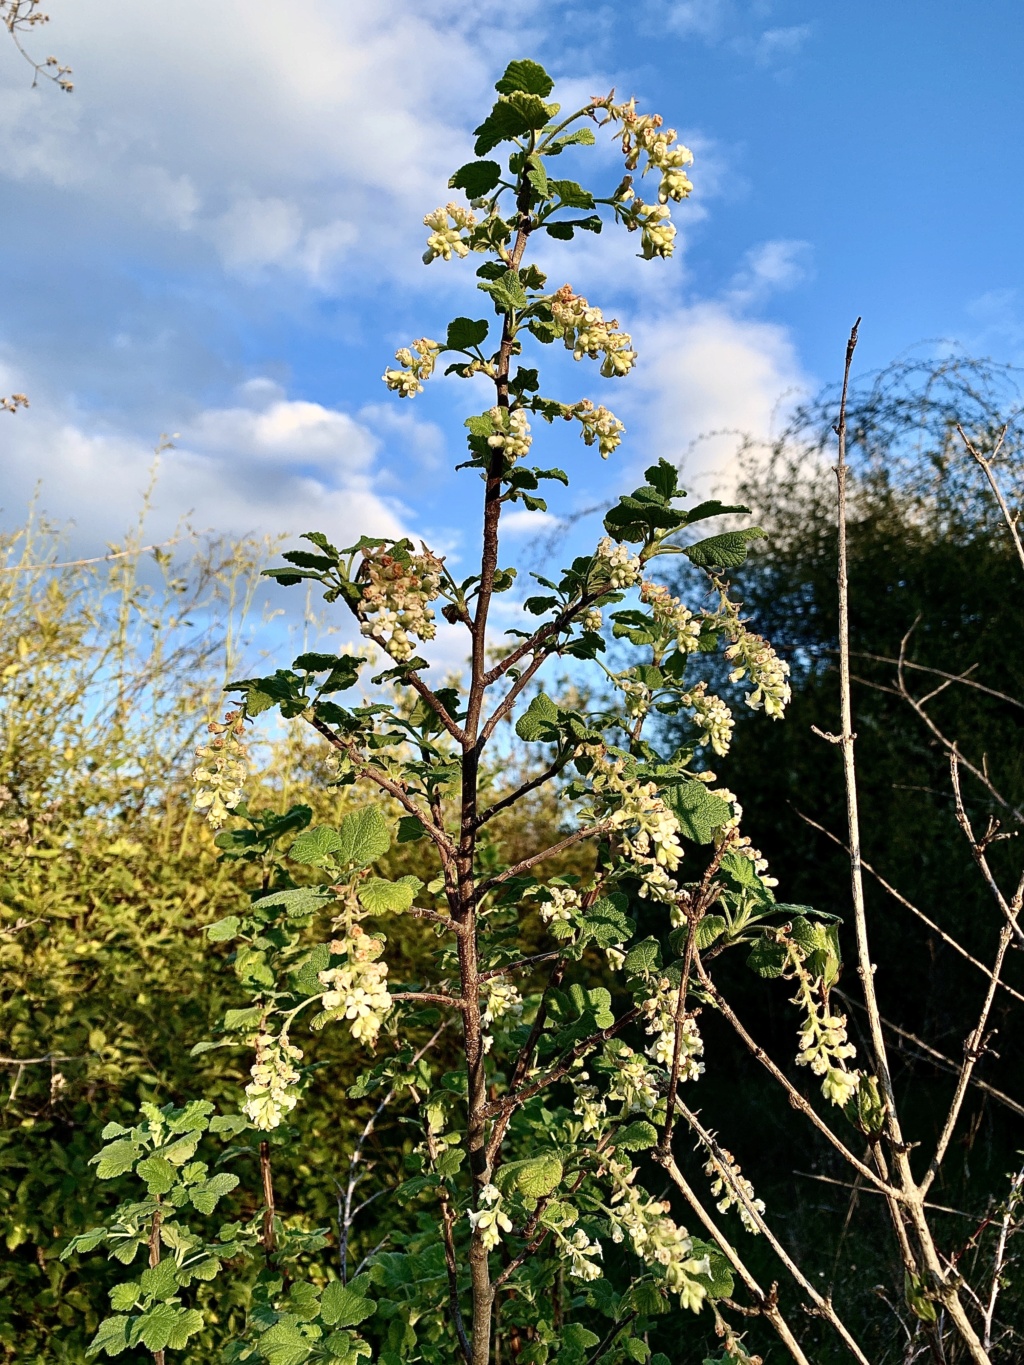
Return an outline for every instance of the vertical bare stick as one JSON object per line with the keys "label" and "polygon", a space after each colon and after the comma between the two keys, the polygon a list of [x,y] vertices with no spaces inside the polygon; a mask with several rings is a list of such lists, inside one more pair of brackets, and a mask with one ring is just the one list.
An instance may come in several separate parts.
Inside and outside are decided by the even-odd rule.
{"label": "vertical bare stick", "polygon": [[867,929],[861,861],[861,846],[854,749],[855,737],[852,726],[852,695],[850,671],[850,647],[847,517],[846,411],[852,361],[857,343],[860,321],[859,317],[851,330],[847,346],[839,419],[834,429],[838,438],[837,480],[839,639],[841,730],[838,741],[841,750],[846,797],[851,886],[857,944],[858,968],[866,1003],[875,1067],[886,1102],[889,1136],[897,1153],[903,1147],[881,1021],[876,998]]}
{"label": "vertical bare stick", "polygon": [[264,1208],[262,1230],[262,1243],[265,1254],[270,1257],[275,1248],[275,1204],[269,1142],[262,1139],[259,1146],[260,1169],[264,1201]]}

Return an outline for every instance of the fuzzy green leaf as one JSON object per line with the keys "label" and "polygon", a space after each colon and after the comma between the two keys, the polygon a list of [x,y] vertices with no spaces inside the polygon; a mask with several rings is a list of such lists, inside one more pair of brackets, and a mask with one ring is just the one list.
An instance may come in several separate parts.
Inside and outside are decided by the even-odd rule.
{"label": "fuzzy green leaf", "polygon": [[176,1177],[174,1168],[171,1163],[161,1157],[150,1157],[138,1163],[137,1170],[138,1176],[146,1182],[147,1192],[151,1195],[157,1194],[162,1195],[167,1193],[175,1183]]}
{"label": "fuzzy green leaf", "polygon": [[320,1318],[326,1325],[334,1327],[347,1327],[356,1325],[373,1315],[376,1311],[376,1303],[350,1288],[346,1288],[338,1281],[333,1281],[325,1287],[321,1299]]}
{"label": "fuzzy green leaf", "polygon": [[391,840],[387,825],[379,810],[373,806],[347,814],[339,827],[340,840],[337,855],[339,861],[362,867],[382,857],[390,848]]}
{"label": "fuzzy green leaf", "polygon": [[684,553],[697,567],[730,569],[740,567],[746,558],[749,543],[755,540],[765,538],[766,534],[759,526],[740,531],[732,531],[700,541],[684,548]]}
{"label": "fuzzy green leaf", "polygon": [[554,84],[553,80],[542,66],[536,62],[528,59],[519,59],[509,63],[503,75],[495,85],[495,89],[501,94],[510,94],[520,91],[546,98],[552,91]]}
{"label": "fuzzy green leaf", "polygon": [[95,1336],[87,1349],[86,1354],[92,1356],[102,1351],[111,1356],[116,1356],[128,1348],[127,1329],[129,1319],[123,1316],[113,1316],[102,1321]]}
{"label": "fuzzy green leaf", "polygon": [[372,878],[359,886],[358,893],[359,901],[369,913],[374,915],[389,912],[404,912],[411,907],[416,893],[423,884],[418,878],[409,876],[394,882],[380,878]]}
{"label": "fuzzy green leaf", "polygon": [[658,1136],[657,1131],[652,1124],[644,1120],[640,1120],[632,1123],[617,1133],[614,1138],[614,1146],[625,1151],[647,1150],[657,1144]]}
{"label": "fuzzy green leaf", "polygon": [[156,1300],[165,1300],[173,1296],[177,1290],[176,1266],[174,1260],[166,1258],[144,1271],[140,1278],[141,1288],[145,1294]]}
{"label": "fuzzy green leaf", "polygon": [[544,693],[539,693],[531,701],[527,710],[520,718],[515,727],[518,737],[527,742],[556,742],[559,736],[558,726],[559,710],[555,703]]}
{"label": "fuzzy green leaf", "polygon": [[241,922],[238,916],[227,916],[206,927],[206,936],[212,942],[220,942],[230,940],[236,936]]}
{"label": "fuzzy green leaf", "polygon": [[496,1172],[495,1181],[502,1192],[507,1193],[515,1191],[530,1199],[540,1199],[550,1194],[558,1187],[563,1177],[563,1164],[551,1152],[537,1157],[506,1163]]}
{"label": "fuzzy green leaf", "polygon": [[131,1170],[141,1151],[139,1144],[127,1139],[121,1139],[107,1145],[92,1159],[90,1164],[96,1164],[98,1178],[105,1179],[115,1178]]}
{"label": "fuzzy green leaf", "polygon": [[712,793],[703,782],[688,781],[668,789],[664,794],[664,800],[678,820],[681,831],[686,837],[701,845],[711,843],[715,833],[731,816],[731,806],[722,797]]}
{"label": "fuzzy green leaf", "polygon": [[470,200],[487,196],[497,185],[501,176],[501,168],[498,162],[482,160],[465,164],[456,171],[449,180],[449,188],[462,189]]}
{"label": "fuzzy green leaf", "polygon": [[299,834],[291,845],[289,856],[293,861],[303,865],[317,864],[333,855],[341,847],[341,838],[337,831],[327,826],[316,826]]}
{"label": "fuzzy green leaf", "polygon": [[486,320],[473,320],[463,317],[457,317],[448,324],[446,343],[446,348],[450,350],[463,351],[478,346],[486,339],[489,329],[489,325]]}

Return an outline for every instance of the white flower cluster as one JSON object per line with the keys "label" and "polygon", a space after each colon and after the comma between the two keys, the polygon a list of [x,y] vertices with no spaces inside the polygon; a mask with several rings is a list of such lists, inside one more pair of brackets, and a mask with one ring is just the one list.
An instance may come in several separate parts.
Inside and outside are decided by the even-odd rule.
{"label": "white flower cluster", "polygon": [[636,1252],[646,1264],[661,1267],[668,1288],[679,1295],[683,1306],[697,1313],[703,1305],[708,1290],[695,1276],[710,1276],[711,1270],[708,1258],[692,1256],[693,1243],[685,1228],[680,1227],[669,1216],[669,1202],[654,1201],[649,1194],[633,1188],[637,1171],[611,1160],[608,1167],[616,1186],[607,1210],[612,1226],[612,1240],[619,1244],[628,1235]]}
{"label": "white flower cluster", "polygon": [[493,406],[487,414],[493,425],[493,434],[487,438],[487,445],[493,449],[501,449],[506,458],[511,462],[526,456],[531,448],[532,440],[526,411],[522,409],[511,410]]}
{"label": "white flower cluster", "polygon": [[467,1216],[473,1232],[479,1235],[483,1246],[488,1252],[499,1245],[502,1231],[507,1232],[512,1230],[513,1225],[507,1214],[501,1208],[501,1194],[493,1184],[487,1184],[480,1191],[479,1200],[481,1207],[476,1211],[468,1211]]}
{"label": "white flower cluster", "polygon": [[639,679],[626,674],[615,675],[615,683],[617,688],[623,695],[625,709],[628,716],[635,718],[645,717],[650,708],[652,697],[650,689]]}
{"label": "white flower cluster", "polygon": [[581,1125],[583,1133],[590,1133],[598,1131],[607,1112],[605,1102],[596,1086],[589,1084],[589,1073],[582,1069],[574,1080],[575,1099],[573,1112],[581,1121]]}
{"label": "white flower cluster", "polygon": [[629,547],[621,543],[613,542],[610,537],[604,536],[597,546],[595,568],[599,570],[602,577],[607,576],[610,588],[623,589],[631,587],[639,578],[641,571],[641,563],[638,556],[631,554]]}
{"label": "white flower cluster", "polygon": [[707,691],[707,683],[700,680],[681,700],[693,711],[693,718],[700,731],[700,743],[709,743],[716,754],[723,756],[728,752],[735,722],[730,708],[720,697]]}
{"label": "white flower cluster", "polygon": [[412,342],[410,347],[402,347],[394,353],[401,369],[387,368],[383,376],[386,386],[403,398],[414,396],[422,390],[423,382],[433,374],[441,348],[439,343],[427,338],[421,338]]}
{"label": "white flower cluster", "polygon": [[637,168],[642,154],[646,154],[646,163],[641,174],[653,171],[660,172],[659,203],[663,205],[670,200],[678,202],[690,195],[693,186],[683,169],[693,163],[692,151],[677,142],[676,130],[662,128],[663,120],[659,115],[642,115],[637,113],[635,99],[620,105],[613,105],[609,99],[605,104],[607,111],[607,121],[619,124],[621,129],[622,149],[626,157],[626,168],[633,171]]}
{"label": "white flower cluster", "polygon": [[586,610],[580,618],[580,623],[581,627],[584,631],[595,632],[600,632],[603,626],[603,618],[600,609],[592,607]]}
{"label": "white flower cluster", "polygon": [[661,204],[649,205],[638,203],[633,219],[641,230],[641,254],[644,259],[652,259],[656,257],[667,259],[673,254],[676,228],[671,219],[669,209]]}
{"label": "white flower cluster", "polygon": [[742,1223],[748,1232],[757,1235],[760,1230],[750,1211],[750,1207],[762,1215],[765,1210],[765,1203],[756,1197],[752,1184],[741,1172],[741,1168],[728,1150],[720,1148],[724,1161],[719,1161],[712,1152],[704,1168],[706,1174],[712,1178],[711,1192],[718,1200],[716,1206],[719,1212],[725,1213],[734,1205],[737,1209]]}
{"label": "white flower cluster", "polygon": [[438,208],[424,217],[423,224],[432,230],[427,239],[427,248],[423,256],[424,262],[428,264],[439,257],[447,261],[454,255],[463,258],[468,255],[471,248],[467,238],[469,233],[476,225],[475,215],[469,210],[452,201],[446,205]]}
{"label": "white flower cluster", "polygon": [[655,1109],[659,1101],[658,1074],[649,1070],[644,1058],[622,1043],[615,1054],[615,1070],[612,1085],[608,1092],[608,1099],[623,1104],[623,1113],[649,1113]]}
{"label": "white flower cluster", "polygon": [[673,596],[667,587],[645,579],[640,585],[640,597],[642,602],[650,607],[659,634],[674,641],[677,649],[683,653],[690,653],[699,649],[700,621],[678,598]]}
{"label": "white flower cluster", "polygon": [[251,1082],[245,1087],[246,1101],[242,1109],[256,1127],[262,1130],[270,1130],[278,1127],[284,1115],[295,1107],[298,1099],[297,1085],[300,1075],[293,1064],[302,1058],[302,1051],[291,1044],[285,1031],[278,1037],[262,1031],[256,1038],[256,1058],[251,1071]]}
{"label": "white flower cluster", "polygon": [[485,1000],[485,1008],[481,1016],[481,1024],[487,1029],[494,1023],[508,1016],[511,1021],[516,1021],[521,1017],[523,1009],[523,1001],[520,993],[516,987],[504,981],[501,976],[487,978],[482,984]]}
{"label": "white flower cluster", "polygon": [[579,908],[581,903],[579,893],[574,888],[552,885],[546,888],[550,899],[540,905],[540,916],[547,925],[556,922],[571,922],[574,916],[573,912]]}
{"label": "white flower cluster", "polygon": [[194,752],[200,763],[193,771],[192,777],[197,786],[193,804],[196,811],[206,811],[206,820],[214,830],[221,828],[232,810],[242,801],[243,788],[248,772],[247,749],[240,737],[245,726],[241,710],[227,713],[223,722],[210,722],[208,729],[213,738]]}
{"label": "white flower cluster", "polygon": [[601,1278],[603,1270],[595,1261],[603,1256],[603,1250],[600,1242],[589,1238],[583,1229],[577,1228],[570,1237],[566,1237],[556,1229],[556,1235],[569,1260],[569,1276],[588,1282]]}
{"label": "white flower cluster", "polygon": [[641,880],[640,895],[670,903],[678,889],[667,873],[676,871],[683,856],[678,822],[661,797],[654,782],[643,783],[626,775],[626,764],[623,758],[610,759],[601,744],[579,746],[577,754],[589,756],[593,763],[590,774],[592,790],[598,804],[608,813],[601,817],[607,819],[622,833],[622,854],[634,864]]}
{"label": "white flower cluster", "polygon": [[791,689],[788,679],[790,671],[789,664],[779,658],[772,646],[762,637],[739,626],[739,633],[724,652],[725,658],[735,665],[730,674],[730,681],[737,682],[747,674],[753,689],[746,695],[746,702],[752,709],[759,709],[763,705],[766,714],[773,719],[780,719],[791,698]]}
{"label": "white flower cluster", "polygon": [[366,933],[355,923],[344,938],[332,940],[330,947],[333,955],[347,955],[347,962],[342,966],[321,971],[317,977],[326,989],[320,1000],[324,1011],[338,1011],[337,1017],[351,1021],[351,1036],[373,1048],[383,1022],[392,1007],[392,1000],[387,988],[388,965],[379,960],[384,950],[384,940]]}
{"label": "white flower cluster", "polygon": [[566,284],[553,295],[551,305],[553,321],[563,339],[566,349],[571,350],[576,360],[581,360],[585,355],[592,359],[602,356],[601,373],[606,377],[624,376],[633,366],[638,355],[632,348],[632,340],[629,334],[618,331],[618,322],[614,319],[605,321],[599,308],[591,306],[584,297],[574,295],[571,286]]}
{"label": "white flower cluster", "polygon": [[591,401],[585,399],[575,405],[573,413],[581,425],[584,443],[589,447],[597,443],[600,455],[604,460],[617,449],[626,430],[624,424],[602,405],[595,408]]}
{"label": "white flower cluster", "polygon": [[790,944],[789,959],[798,980],[798,991],[792,1002],[800,1006],[806,1012],[807,1020],[799,1035],[799,1051],[796,1058],[797,1064],[809,1066],[813,1074],[822,1077],[822,1095],[841,1108],[859,1091],[860,1071],[849,1071],[845,1063],[857,1053],[854,1045],[848,1041],[846,1016],[830,1010],[825,1002],[819,999],[814,980],[803,965],[799,949]]}
{"label": "white flower cluster", "polygon": [[442,562],[424,547],[422,555],[411,555],[405,563],[382,549],[365,552],[363,563],[366,580],[362,590],[359,613],[362,618],[361,632],[375,640],[397,661],[402,662],[413,655],[412,635],[424,640],[434,639],[435,633],[434,614],[428,604],[437,597],[441,581]]}
{"label": "white flower cluster", "polygon": [[[653,1036],[653,1041],[647,1049],[647,1055],[663,1066],[671,1068],[675,1045],[675,1012],[677,1000],[677,990],[666,977],[658,980],[656,993],[644,1002],[642,1011],[647,1021],[646,1033]],[[695,1019],[688,1018],[683,1021],[680,1035],[679,1076],[681,1081],[695,1080],[704,1073],[705,1067],[702,1060],[704,1045]]]}

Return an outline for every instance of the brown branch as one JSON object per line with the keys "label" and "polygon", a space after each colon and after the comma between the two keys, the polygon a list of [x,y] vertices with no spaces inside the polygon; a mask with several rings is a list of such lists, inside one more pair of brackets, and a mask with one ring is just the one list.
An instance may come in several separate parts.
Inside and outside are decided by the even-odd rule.
{"label": "brown branch", "polygon": [[[967,676],[966,672],[962,674],[953,674],[908,660],[903,660],[904,667],[911,670],[931,674],[947,680],[952,683],[958,683],[967,686],[1024,711],[1024,701],[1005,693],[987,686]],[[862,651],[851,651],[851,656],[896,666],[900,662],[899,658]],[[869,680],[861,679],[866,685],[888,691],[893,689],[884,689]],[[971,665],[972,670],[978,665]]]}
{"label": "brown branch", "polygon": [[391,1000],[396,1001],[414,1002],[424,1004],[434,1004],[452,1007],[462,1011],[466,1010],[466,1001],[461,997],[429,992],[397,992],[391,994]]}
{"label": "brown branch", "polygon": [[[896,889],[870,864],[862,858],[861,865],[895,900],[924,922],[939,938],[991,980],[991,969],[964,949],[960,943],[937,924]],[[846,848],[839,837],[801,811],[796,810],[798,817],[813,828],[817,830],[841,848]],[[1006,983],[1000,980],[998,984],[1000,988],[1024,1004],[1024,996]]]}
{"label": "brown branch", "polygon": [[560,757],[545,770],[509,794],[502,798],[476,817],[476,824],[478,828],[487,823],[502,811],[515,804],[528,794],[556,776],[566,764],[568,757]]}
{"label": "brown branch", "polygon": [[[798,1177],[813,1180],[846,1190],[880,1196],[882,1191],[872,1188],[867,1188],[859,1182],[849,1183],[821,1174],[793,1170],[793,1174]],[[926,1201],[922,1206],[926,1209],[975,1220],[978,1215],[964,1211]]]}
{"label": "brown branch", "polygon": [[488,879],[480,885],[480,895],[526,871],[540,862],[559,853],[583,840],[606,833],[614,826],[608,821],[595,826],[578,830],[558,843],[524,860],[503,872]]}

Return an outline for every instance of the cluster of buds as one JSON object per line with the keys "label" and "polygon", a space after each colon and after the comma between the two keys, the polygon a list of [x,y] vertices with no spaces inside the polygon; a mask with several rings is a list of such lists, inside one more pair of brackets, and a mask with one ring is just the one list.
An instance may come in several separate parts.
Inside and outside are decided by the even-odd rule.
{"label": "cluster of buds", "polygon": [[476,1211],[469,1211],[467,1215],[473,1232],[478,1235],[485,1250],[490,1251],[499,1245],[502,1231],[511,1232],[513,1225],[507,1214],[501,1208],[501,1194],[493,1184],[485,1184],[481,1190],[479,1196],[480,1208]]}
{"label": "cluster of buds", "polygon": [[366,579],[359,606],[362,633],[376,641],[397,661],[402,662],[413,655],[412,635],[424,640],[433,639],[435,634],[434,614],[428,604],[438,596],[441,580],[442,561],[424,547],[423,553],[399,559],[381,548],[365,554],[362,569]]}
{"label": "cluster of buds", "polygon": [[637,170],[642,155],[647,156],[642,175],[652,171],[660,173],[658,200],[663,206],[670,200],[678,202],[689,196],[693,188],[684,168],[692,164],[694,156],[688,148],[677,142],[676,130],[663,128],[663,118],[655,113],[646,115],[637,113],[635,98],[621,105],[613,104],[610,97],[597,103],[607,111],[604,121],[619,125],[615,132],[620,136],[627,170]]}
{"label": "cluster of buds", "polygon": [[251,1071],[251,1082],[245,1087],[246,1101],[242,1110],[257,1128],[267,1131],[278,1127],[284,1115],[295,1107],[298,1099],[297,1086],[300,1078],[294,1064],[302,1058],[302,1051],[291,1044],[285,1031],[278,1037],[262,1031],[256,1038],[256,1058]]}
{"label": "cluster of buds", "polygon": [[842,1109],[859,1089],[860,1072],[848,1070],[846,1062],[857,1054],[854,1045],[848,1041],[846,1017],[830,1009],[826,1001],[819,997],[815,980],[803,965],[803,955],[794,943],[788,943],[789,965],[798,981],[797,995],[791,1000],[806,1013],[806,1022],[799,1035],[799,1049],[796,1059],[797,1064],[809,1066],[813,1074],[822,1077],[822,1095]]}
{"label": "cluster of buds", "polygon": [[600,609],[594,607],[590,607],[580,616],[580,625],[583,630],[589,632],[600,632],[603,626],[603,618]]}
{"label": "cluster of buds", "polygon": [[247,750],[241,739],[244,727],[243,712],[238,710],[226,714],[223,722],[210,722],[208,729],[213,738],[194,752],[200,762],[191,775],[198,788],[194,797],[194,810],[206,812],[206,821],[215,829],[222,828],[229,814],[242,801],[243,787],[248,773]]}
{"label": "cluster of buds", "polygon": [[599,571],[599,576],[608,580],[609,587],[613,589],[625,589],[631,587],[639,578],[641,571],[640,557],[632,554],[625,544],[613,542],[610,537],[604,536],[598,544],[595,559],[595,569]]}
{"label": "cluster of buds", "polygon": [[730,708],[719,696],[708,692],[706,682],[700,681],[682,697],[682,702],[692,710],[694,722],[700,731],[699,742],[703,744],[709,743],[716,754],[723,757],[729,750],[735,722]]}
{"label": "cluster of buds", "polygon": [[571,409],[571,413],[580,423],[584,443],[589,447],[597,444],[601,457],[605,459],[618,448],[626,429],[623,423],[602,405],[595,408],[591,400],[583,399]]}
{"label": "cluster of buds", "polygon": [[386,368],[383,378],[388,388],[403,398],[414,396],[422,390],[423,384],[433,374],[441,348],[439,343],[427,338],[421,338],[412,342],[410,347],[402,347],[394,353],[401,369]]}
{"label": "cluster of buds", "polygon": [[326,989],[321,998],[322,1008],[337,1017],[351,1021],[350,1030],[353,1038],[373,1047],[383,1022],[392,1007],[392,1000],[387,988],[388,965],[379,960],[385,948],[383,939],[367,934],[356,923],[345,938],[333,940],[330,946],[332,954],[347,957],[347,962],[342,966],[321,971],[318,975],[319,981]]}
{"label": "cluster of buds", "polygon": [[649,1113],[657,1107],[660,1099],[658,1084],[659,1074],[650,1071],[643,1057],[624,1044],[620,1044],[614,1054],[615,1070],[612,1085],[608,1092],[607,1099],[623,1104],[623,1113]]}
{"label": "cluster of buds", "polygon": [[676,228],[671,219],[669,209],[661,204],[649,205],[634,196],[632,189],[625,187],[618,196],[621,219],[626,228],[632,232],[639,229],[641,233],[641,255],[643,259],[668,258],[673,254]]}
{"label": "cluster of buds", "polygon": [[438,208],[424,217],[423,224],[432,230],[427,239],[427,248],[422,258],[427,265],[439,257],[447,261],[454,255],[463,259],[471,249],[469,236],[476,223],[476,218],[472,211],[450,201],[447,205]]}
{"label": "cluster of buds", "polygon": [[500,449],[510,463],[528,454],[532,443],[527,415],[524,409],[511,410],[499,407],[492,407],[487,414],[493,426],[493,434],[487,438],[487,445],[493,449]]}
{"label": "cluster of buds", "polygon": [[638,354],[632,349],[632,340],[628,333],[619,332],[617,320],[605,320],[600,309],[590,305],[584,297],[574,295],[571,286],[566,284],[552,296],[551,306],[553,321],[567,348],[573,352],[574,359],[581,360],[585,355],[592,359],[602,356],[601,373],[608,378],[624,375],[633,367]]}
{"label": "cluster of buds", "polygon": [[667,587],[645,579],[640,586],[641,602],[650,607],[657,634],[664,643],[673,642],[680,652],[686,654],[696,651],[699,647],[700,621],[678,598],[673,596]]}
{"label": "cluster of buds", "polygon": [[710,1276],[710,1264],[707,1258],[693,1256],[693,1243],[685,1228],[680,1227],[669,1217],[670,1207],[668,1201],[657,1201],[633,1186],[637,1171],[613,1160],[608,1168],[616,1187],[607,1210],[611,1222],[613,1242],[621,1243],[628,1234],[634,1250],[646,1264],[661,1268],[667,1288],[679,1295],[683,1306],[697,1313],[703,1305],[707,1292],[706,1285],[696,1278]]}
{"label": "cluster of buds", "polygon": [[626,714],[632,718],[640,718],[646,715],[649,711],[652,699],[652,693],[648,686],[640,679],[626,673],[615,675],[615,684],[617,688],[623,695]]}
{"label": "cluster of buds", "polygon": [[712,1180],[711,1191],[718,1201],[716,1205],[719,1212],[724,1213],[734,1206],[738,1209],[742,1224],[748,1232],[757,1235],[760,1229],[752,1214],[751,1209],[762,1215],[765,1210],[765,1203],[756,1197],[752,1184],[742,1173],[731,1152],[720,1148],[721,1160],[712,1152],[703,1170]]}

